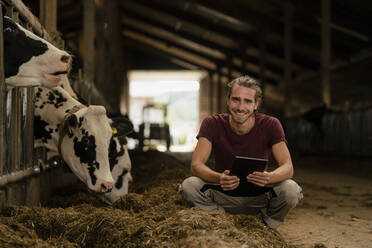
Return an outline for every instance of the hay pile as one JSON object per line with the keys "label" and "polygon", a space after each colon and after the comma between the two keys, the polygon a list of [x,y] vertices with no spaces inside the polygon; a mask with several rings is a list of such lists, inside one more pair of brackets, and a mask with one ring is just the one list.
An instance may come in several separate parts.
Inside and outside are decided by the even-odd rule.
{"label": "hay pile", "polygon": [[54,196],[46,206],[40,207],[27,207],[11,206],[3,210],[0,216],[0,247],[146,247],[289,247],[277,232],[264,226],[256,216],[232,215],[215,212],[206,212],[194,207],[190,207],[177,193],[178,184],[188,175],[188,166],[171,157],[159,152],[150,151],[145,153],[137,152],[132,153],[134,182],[130,189],[130,193],[111,206],[106,205],[92,195],[88,194],[78,186]]}

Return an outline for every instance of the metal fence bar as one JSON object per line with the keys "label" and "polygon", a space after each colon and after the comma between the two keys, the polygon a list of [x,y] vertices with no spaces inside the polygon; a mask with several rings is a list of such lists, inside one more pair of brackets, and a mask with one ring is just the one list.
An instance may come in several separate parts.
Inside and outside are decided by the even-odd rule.
{"label": "metal fence bar", "polygon": [[36,163],[33,158],[34,134],[34,90],[33,88],[24,88],[22,94],[23,92],[22,117],[22,145],[23,151],[22,155],[21,168],[25,169],[33,167]]}
{"label": "metal fence bar", "polygon": [[286,120],[286,136],[292,149],[300,152],[317,153],[328,153],[338,155],[367,156],[372,156],[372,109],[368,110],[363,110],[346,113],[327,113],[323,116],[321,129],[316,128],[314,124],[301,118]]}

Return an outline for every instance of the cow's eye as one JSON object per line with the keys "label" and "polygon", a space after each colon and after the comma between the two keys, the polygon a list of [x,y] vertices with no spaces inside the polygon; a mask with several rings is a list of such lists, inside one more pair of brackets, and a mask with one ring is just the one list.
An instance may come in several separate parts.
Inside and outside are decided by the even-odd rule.
{"label": "cow's eye", "polygon": [[9,27],[6,28],[2,31],[5,33],[9,33],[15,31]]}

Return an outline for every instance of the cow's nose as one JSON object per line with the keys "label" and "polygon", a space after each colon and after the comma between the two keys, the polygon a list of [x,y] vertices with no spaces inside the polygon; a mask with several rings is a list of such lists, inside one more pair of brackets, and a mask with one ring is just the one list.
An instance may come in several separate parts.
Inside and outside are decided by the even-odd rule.
{"label": "cow's nose", "polygon": [[61,62],[66,63],[68,64],[70,61],[71,56],[63,55],[61,57]]}
{"label": "cow's nose", "polygon": [[113,188],[114,184],[110,182],[105,182],[101,184],[101,189],[100,191],[104,193],[106,193],[111,192],[112,188]]}

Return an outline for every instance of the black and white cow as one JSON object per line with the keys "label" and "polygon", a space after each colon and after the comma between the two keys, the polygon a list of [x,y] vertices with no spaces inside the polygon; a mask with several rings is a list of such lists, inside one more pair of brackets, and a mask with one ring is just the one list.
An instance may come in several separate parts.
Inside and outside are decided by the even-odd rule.
{"label": "black and white cow", "polygon": [[[133,125],[127,117],[123,116],[119,116],[108,119],[113,130],[113,134],[110,143],[109,150],[109,154],[110,168],[114,182],[114,186],[111,192],[99,196],[104,202],[112,203],[118,200],[122,196],[128,193],[129,184],[133,179],[131,175],[131,162],[127,146],[127,140],[126,136],[133,131]],[[76,100],[80,101],[81,99],[73,90],[71,86],[70,82],[66,76],[63,76],[61,86]]]}
{"label": "black and white cow", "polygon": [[[108,154],[110,169],[114,182],[113,189],[109,192],[99,196],[104,202],[112,203],[119,199],[122,196],[128,193],[129,182],[132,182],[131,169],[131,162],[128,151],[127,142],[125,135],[129,133],[133,128],[130,121],[124,118],[115,118],[111,119],[108,119],[113,131],[111,135]],[[36,94],[37,102],[43,102],[48,105],[48,103],[57,107],[66,101],[77,102],[78,96],[74,93],[66,76],[62,76],[62,86],[64,90],[59,87],[55,89],[59,92],[64,94],[68,93],[68,95],[64,97],[53,97],[59,94],[54,91],[50,91],[55,93],[43,94],[39,93],[40,89],[44,91],[49,91],[44,88],[37,89]],[[35,140],[37,141],[36,145],[45,147],[49,149],[50,146],[54,146],[53,142],[48,138],[53,130],[45,128],[46,123],[43,123],[37,114],[35,117],[35,127],[39,127],[35,131]],[[55,148],[47,152],[47,158],[49,159],[59,155]],[[48,115],[48,111],[39,111],[40,106],[36,103],[35,110],[35,115],[38,111],[43,115]],[[50,95],[54,95],[52,98],[57,100],[49,101]],[[47,141],[40,144],[40,139]],[[47,116],[43,116],[42,120],[50,117]],[[45,107],[41,105],[43,109]]]}
{"label": "black and white cow", "polygon": [[114,181],[110,172],[109,151],[110,144],[112,137],[112,131],[107,117],[105,108],[101,106],[84,106],[73,98],[62,87],[56,87],[52,89],[37,87],[35,90],[36,99],[35,106],[35,148],[44,147],[49,150],[48,155],[49,158],[59,154],[77,177],[88,186],[91,191],[105,193],[111,191],[114,186]]}
{"label": "black and white cow", "polygon": [[37,36],[33,33],[25,29],[20,25],[16,23],[10,18],[5,16],[3,20],[4,60],[5,81],[8,86],[36,86],[55,87],[61,83],[61,75],[66,74],[70,67],[71,61],[71,55],[57,48],[45,40]]}

